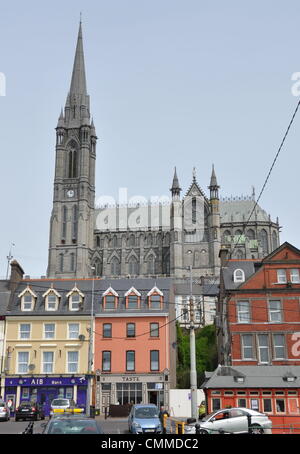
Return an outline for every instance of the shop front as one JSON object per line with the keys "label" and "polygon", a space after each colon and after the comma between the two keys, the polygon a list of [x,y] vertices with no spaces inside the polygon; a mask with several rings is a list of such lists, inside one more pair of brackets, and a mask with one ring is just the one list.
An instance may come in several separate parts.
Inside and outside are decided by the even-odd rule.
{"label": "shop front", "polygon": [[96,406],[103,415],[107,411],[110,405],[129,406],[142,403],[147,404],[149,403],[154,404],[159,408],[161,406],[169,407],[169,388],[168,371],[160,374],[132,374],[128,375],[114,374],[102,374],[96,370]]}
{"label": "shop front", "polygon": [[79,407],[85,407],[86,403],[87,385],[87,380],[85,376],[55,376],[51,377],[41,376],[22,376],[5,378],[5,390],[4,399],[12,403],[11,407],[12,415],[14,415],[15,409],[22,401],[27,401],[36,402],[43,405],[46,417],[50,412],[50,407],[52,400],[59,397],[73,399]]}

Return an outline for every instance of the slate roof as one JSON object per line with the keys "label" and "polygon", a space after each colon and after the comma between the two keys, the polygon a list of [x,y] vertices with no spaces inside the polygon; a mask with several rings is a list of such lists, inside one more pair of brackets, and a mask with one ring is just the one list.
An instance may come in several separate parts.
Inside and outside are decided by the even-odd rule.
{"label": "slate roof", "polygon": [[9,301],[10,295],[10,291],[8,287],[8,281],[4,280],[3,280],[1,281],[0,282],[0,316],[4,316],[6,312]]}
{"label": "slate roof", "polygon": [[[219,365],[217,369],[212,373],[211,372],[205,373],[206,377],[206,381],[200,386],[204,389],[225,388],[296,388],[300,387],[300,366],[231,366],[223,366]],[[296,377],[295,381],[287,381],[283,378],[287,376],[292,376]],[[239,382],[234,379],[237,376],[245,378],[243,382]]]}
{"label": "slate roof", "polygon": [[[12,296],[10,304],[6,311],[6,315],[20,315],[24,316],[43,315],[47,316],[66,315],[78,316],[83,315],[90,315],[92,302],[92,291],[93,279],[40,279],[36,280],[23,280],[18,286]],[[170,311],[168,306],[170,290],[172,283],[172,279],[164,278],[150,279],[144,278],[128,279],[125,278],[121,279],[94,279],[94,310],[96,315],[102,312],[102,294],[111,286],[119,295],[119,302],[118,309],[110,312],[115,313],[123,313],[126,311],[132,313],[140,312],[157,313],[159,312],[164,313]],[[21,311],[20,298],[17,297],[27,286],[28,284],[37,295],[37,300],[35,306],[34,311]],[[164,307],[160,310],[148,309],[147,300],[147,294],[155,285],[164,293]],[[66,294],[76,286],[85,295],[82,308],[78,311],[70,311]],[[42,295],[50,288],[52,283],[55,290],[59,292],[61,296],[57,311],[45,311],[45,300]],[[132,310],[125,309],[125,294],[133,285],[141,294],[141,305],[140,309]],[[106,309],[104,313],[109,313]]]}
{"label": "slate roof", "polygon": [[223,279],[226,290],[235,290],[243,283],[239,282],[235,283],[233,278],[235,270],[240,269],[244,271],[245,277],[245,281],[252,275],[256,272],[260,264],[259,262],[252,260],[229,260],[226,264],[226,266],[222,268]]}
{"label": "slate roof", "polygon": [[[255,200],[228,200],[230,201],[220,200],[220,218],[221,224],[226,223],[237,222],[241,222],[248,221],[250,215],[253,209],[255,204]],[[252,215],[250,221],[270,222],[269,215],[257,204],[255,211]],[[254,215],[256,211],[256,216]]]}

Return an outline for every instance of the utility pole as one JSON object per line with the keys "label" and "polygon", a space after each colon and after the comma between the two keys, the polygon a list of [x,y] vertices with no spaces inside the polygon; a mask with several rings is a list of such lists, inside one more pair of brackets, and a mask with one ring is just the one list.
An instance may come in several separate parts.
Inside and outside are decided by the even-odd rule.
{"label": "utility pole", "polygon": [[87,416],[91,416],[90,408],[91,404],[92,381],[93,377],[92,375],[93,369],[93,335],[94,313],[94,282],[95,278],[94,273],[95,267],[91,267],[93,273],[92,286],[91,310],[90,318],[89,337],[88,362],[88,378],[87,395],[86,412]]}
{"label": "utility pole", "polygon": [[190,378],[191,400],[191,417],[197,420],[198,419],[197,396],[197,382],[196,361],[196,357],[195,334],[195,316],[194,303],[193,292],[192,269],[192,265],[189,266],[190,272],[190,364],[191,368],[190,373]]}

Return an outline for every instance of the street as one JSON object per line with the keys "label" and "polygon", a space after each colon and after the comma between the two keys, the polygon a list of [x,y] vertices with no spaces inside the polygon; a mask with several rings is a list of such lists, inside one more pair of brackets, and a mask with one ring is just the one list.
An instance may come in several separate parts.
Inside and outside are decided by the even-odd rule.
{"label": "street", "polygon": [[[107,434],[124,434],[128,433],[128,427],[127,418],[115,419],[109,419],[105,420],[102,418],[95,418],[98,419],[103,430]],[[25,430],[28,425],[30,421],[15,422],[14,418],[11,418],[11,420],[7,422],[6,421],[0,422],[0,434],[20,434]],[[48,417],[43,421],[34,421],[34,433],[42,433],[43,429],[42,425],[48,422]]]}

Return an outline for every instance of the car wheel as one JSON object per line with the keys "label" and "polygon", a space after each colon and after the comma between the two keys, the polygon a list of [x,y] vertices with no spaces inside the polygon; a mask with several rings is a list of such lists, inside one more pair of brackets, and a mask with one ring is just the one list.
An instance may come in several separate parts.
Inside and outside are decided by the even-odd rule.
{"label": "car wheel", "polygon": [[200,429],[199,432],[199,434],[206,434],[207,436],[208,432],[208,431],[204,429]]}
{"label": "car wheel", "polygon": [[19,418],[15,417],[15,421],[18,422],[19,420]]}
{"label": "car wheel", "polygon": [[249,429],[249,433],[252,434],[263,434],[264,432],[263,428],[257,424],[252,424],[254,425],[250,425]]}

